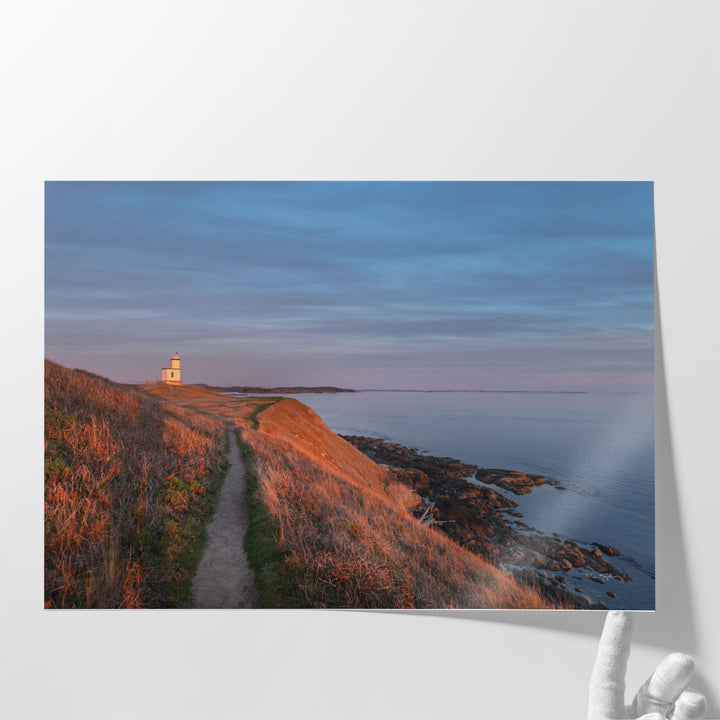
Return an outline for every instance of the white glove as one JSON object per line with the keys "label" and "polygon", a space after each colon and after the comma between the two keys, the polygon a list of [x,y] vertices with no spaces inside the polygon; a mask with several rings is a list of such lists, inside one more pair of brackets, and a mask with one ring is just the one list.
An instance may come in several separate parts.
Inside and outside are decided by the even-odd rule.
{"label": "white glove", "polygon": [[704,718],[706,710],[705,697],[701,694],[686,687],[694,671],[694,662],[690,656],[678,653],[671,654],[662,660],[655,671],[641,687],[630,706],[625,706],[625,677],[632,639],[633,615],[626,611],[612,611],[607,614],[590,683],[588,714],[589,720],[683,720],[696,720]]}

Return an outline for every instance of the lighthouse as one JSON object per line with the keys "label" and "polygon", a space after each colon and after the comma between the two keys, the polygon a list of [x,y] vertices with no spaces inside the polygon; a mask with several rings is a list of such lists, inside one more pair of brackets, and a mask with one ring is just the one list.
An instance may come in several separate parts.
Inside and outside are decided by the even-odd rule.
{"label": "lighthouse", "polygon": [[178,385],[182,384],[181,377],[181,363],[179,355],[176,352],[171,359],[169,368],[162,368],[162,378],[161,382],[167,384],[173,384]]}

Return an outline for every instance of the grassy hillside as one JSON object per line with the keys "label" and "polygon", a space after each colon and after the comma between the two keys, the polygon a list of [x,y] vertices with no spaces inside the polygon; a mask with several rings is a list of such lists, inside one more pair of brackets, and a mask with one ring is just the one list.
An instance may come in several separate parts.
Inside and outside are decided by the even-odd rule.
{"label": "grassy hillside", "polygon": [[[521,584],[433,528],[420,523],[410,512],[420,502],[409,486],[392,480],[385,470],[328,429],[311,409],[291,398],[266,404],[242,430],[243,439],[251,446],[256,458],[256,500],[265,511],[251,528],[250,546],[258,547],[275,571],[257,575],[268,587],[260,588],[265,604],[279,606],[392,608],[490,608],[545,608],[551,606],[535,590]],[[262,535],[270,535],[278,553],[269,552]]]}
{"label": "grassy hillside", "polygon": [[225,423],[237,427],[250,465],[251,527],[245,542],[256,573],[261,607],[448,608],[458,607],[547,608],[548,600],[412,515],[420,500],[411,488],[330,430],[312,410],[295,399],[232,397],[194,386],[121,387],[103,379],[48,363],[46,367],[46,600],[57,607],[124,607],[184,605],[195,565],[211,481],[222,464]]}
{"label": "grassy hillside", "polygon": [[115,608],[184,606],[189,603],[190,585],[204,540],[204,524],[211,510],[213,496],[220,484],[225,460],[225,430],[222,421],[153,397],[133,388],[119,385],[85,372],[73,370],[45,361],[45,601],[47,607]]}

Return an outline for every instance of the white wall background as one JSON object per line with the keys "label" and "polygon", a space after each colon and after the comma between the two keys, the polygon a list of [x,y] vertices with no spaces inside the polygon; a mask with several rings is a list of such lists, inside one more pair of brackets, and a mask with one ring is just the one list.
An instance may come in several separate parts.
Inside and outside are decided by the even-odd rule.
{"label": "white wall background", "polygon": [[699,683],[711,698],[711,715],[719,717],[720,633],[718,617],[719,351],[717,314],[720,91],[718,4],[711,2],[409,2],[110,2],[5,2],[0,27],[2,326],[0,355],[2,470],[2,715],[8,718],[535,718],[576,720],[584,714],[587,682],[604,613],[473,612],[413,614],[357,612],[42,612],[42,534],[43,180],[238,179],[534,179],[655,180],[656,191],[658,308],[657,329],[657,613],[639,615],[628,684],[634,689],[666,651],[690,651],[698,661]]}

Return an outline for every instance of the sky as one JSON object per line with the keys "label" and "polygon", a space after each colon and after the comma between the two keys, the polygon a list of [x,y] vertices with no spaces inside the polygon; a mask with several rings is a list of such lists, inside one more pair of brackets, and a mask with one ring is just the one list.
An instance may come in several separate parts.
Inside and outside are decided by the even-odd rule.
{"label": "sky", "polygon": [[45,355],[66,366],[87,369],[122,383],[157,379],[173,353],[180,353],[184,382],[224,385],[294,386],[333,385],[348,388],[523,390],[653,392],[654,301],[653,185],[648,182],[364,182],[48,182],[45,186]]}

